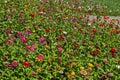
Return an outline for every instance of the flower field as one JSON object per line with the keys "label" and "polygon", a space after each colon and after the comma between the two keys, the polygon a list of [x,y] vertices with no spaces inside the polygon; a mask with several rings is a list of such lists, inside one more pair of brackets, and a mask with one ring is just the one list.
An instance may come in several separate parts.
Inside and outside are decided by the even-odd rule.
{"label": "flower field", "polygon": [[[90,3],[86,3],[85,0],[77,1],[79,0],[20,0],[2,0],[0,3],[0,61],[0,79],[3,80],[120,80],[120,29],[119,24],[120,26],[120,20],[116,19],[110,19],[108,15],[104,13],[104,9],[102,6],[98,5],[92,1]],[[97,15],[97,17],[93,18],[88,17],[92,15]],[[91,8],[83,6],[87,4],[92,6]]]}

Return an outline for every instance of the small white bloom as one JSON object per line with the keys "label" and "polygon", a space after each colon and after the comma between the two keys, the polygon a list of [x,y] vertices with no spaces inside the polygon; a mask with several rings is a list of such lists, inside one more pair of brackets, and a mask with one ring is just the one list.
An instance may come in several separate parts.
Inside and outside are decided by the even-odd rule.
{"label": "small white bloom", "polygon": [[65,31],[62,32],[65,34],[67,34],[67,32]]}
{"label": "small white bloom", "polygon": [[7,1],[6,0],[3,2],[7,3]]}
{"label": "small white bloom", "polygon": [[116,65],[116,66],[119,70],[120,66],[120,65]]}

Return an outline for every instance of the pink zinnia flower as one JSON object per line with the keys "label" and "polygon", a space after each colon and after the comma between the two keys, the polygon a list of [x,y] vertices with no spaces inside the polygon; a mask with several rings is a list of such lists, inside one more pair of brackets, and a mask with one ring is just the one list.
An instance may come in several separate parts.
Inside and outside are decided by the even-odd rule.
{"label": "pink zinnia flower", "polygon": [[27,41],[25,37],[24,36],[20,36],[20,41],[21,39],[22,43],[26,43]]}
{"label": "pink zinnia flower", "polygon": [[116,48],[111,48],[110,51],[112,53],[116,53]]}
{"label": "pink zinnia flower", "polygon": [[12,63],[12,67],[13,65],[14,67],[18,66],[18,62],[17,61],[13,61]]}
{"label": "pink zinnia flower", "polygon": [[24,21],[24,18],[19,18],[20,21]]}
{"label": "pink zinnia flower", "polygon": [[43,54],[39,54],[38,57],[39,59],[43,60],[44,59],[44,55]]}
{"label": "pink zinnia flower", "polygon": [[106,75],[102,75],[101,78],[105,80],[106,78],[107,80],[107,76]]}
{"label": "pink zinnia flower", "polygon": [[63,49],[60,47],[59,49],[58,47],[58,52],[62,52]]}
{"label": "pink zinnia flower", "polygon": [[25,48],[26,50],[30,50],[30,51],[34,52],[35,48],[35,46],[33,45],[31,46],[26,46]]}
{"label": "pink zinnia flower", "polygon": [[31,30],[27,30],[26,29],[25,34],[28,34],[28,36],[31,32]]}
{"label": "pink zinnia flower", "polygon": [[44,39],[46,38],[42,37],[40,38],[38,43],[40,44],[44,42],[46,40]]}
{"label": "pink zinnia flower", "polygon": [[5,30],[6,33],[9,34],[11,33],[11,30]]}
{"label": "pink zinnia flower", "polygon": [[36,73],[37,72],[32,72],[32,75],[35,75]]}
{"label": "pink zinnia flower", "polygon": [[109,61],[106,59],[104,59],[103,62],[107,63]]}
{"label": "pink zinnia flower", "polygon": [[113,73],[108,73],[108,76],[111,77],[113,76]]}
{"label": "pink zinnia flower", "polygon": [[9,43],[7,44],[13,45],[14,42],[11,40],[5,40],[5,42]]}
{"label": "pink zinnia flower", "polygon": [[81,70],[80,74],[81,73],[83,75],[87,75],[88,74],[86,70]]}
{"label": "pink zinnia flower", "polygon": [[59,46],[60,46],[61,43],[60,42],[56,42],[56,45]]}

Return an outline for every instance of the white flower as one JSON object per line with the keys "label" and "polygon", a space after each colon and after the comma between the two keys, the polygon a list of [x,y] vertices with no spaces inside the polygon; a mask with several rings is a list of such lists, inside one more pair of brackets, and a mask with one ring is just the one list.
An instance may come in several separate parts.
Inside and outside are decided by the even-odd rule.
{"label": "white flower", "polygon": [[116,65],[116,66],[119,70],[120,66],[120,65]]}
{"label": "white flower", "polygon": [[65,34],[67,34],[67,32],[65,31],[62,32]]}

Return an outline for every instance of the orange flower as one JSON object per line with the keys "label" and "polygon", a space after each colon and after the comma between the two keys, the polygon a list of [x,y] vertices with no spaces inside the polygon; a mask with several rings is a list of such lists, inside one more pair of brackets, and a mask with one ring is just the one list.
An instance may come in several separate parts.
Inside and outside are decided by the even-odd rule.
{"label": "orange flower", "polygon": [[87,75],[88,74],[86,70],[81,70],[80,74],[81,73],[83,75]]}

